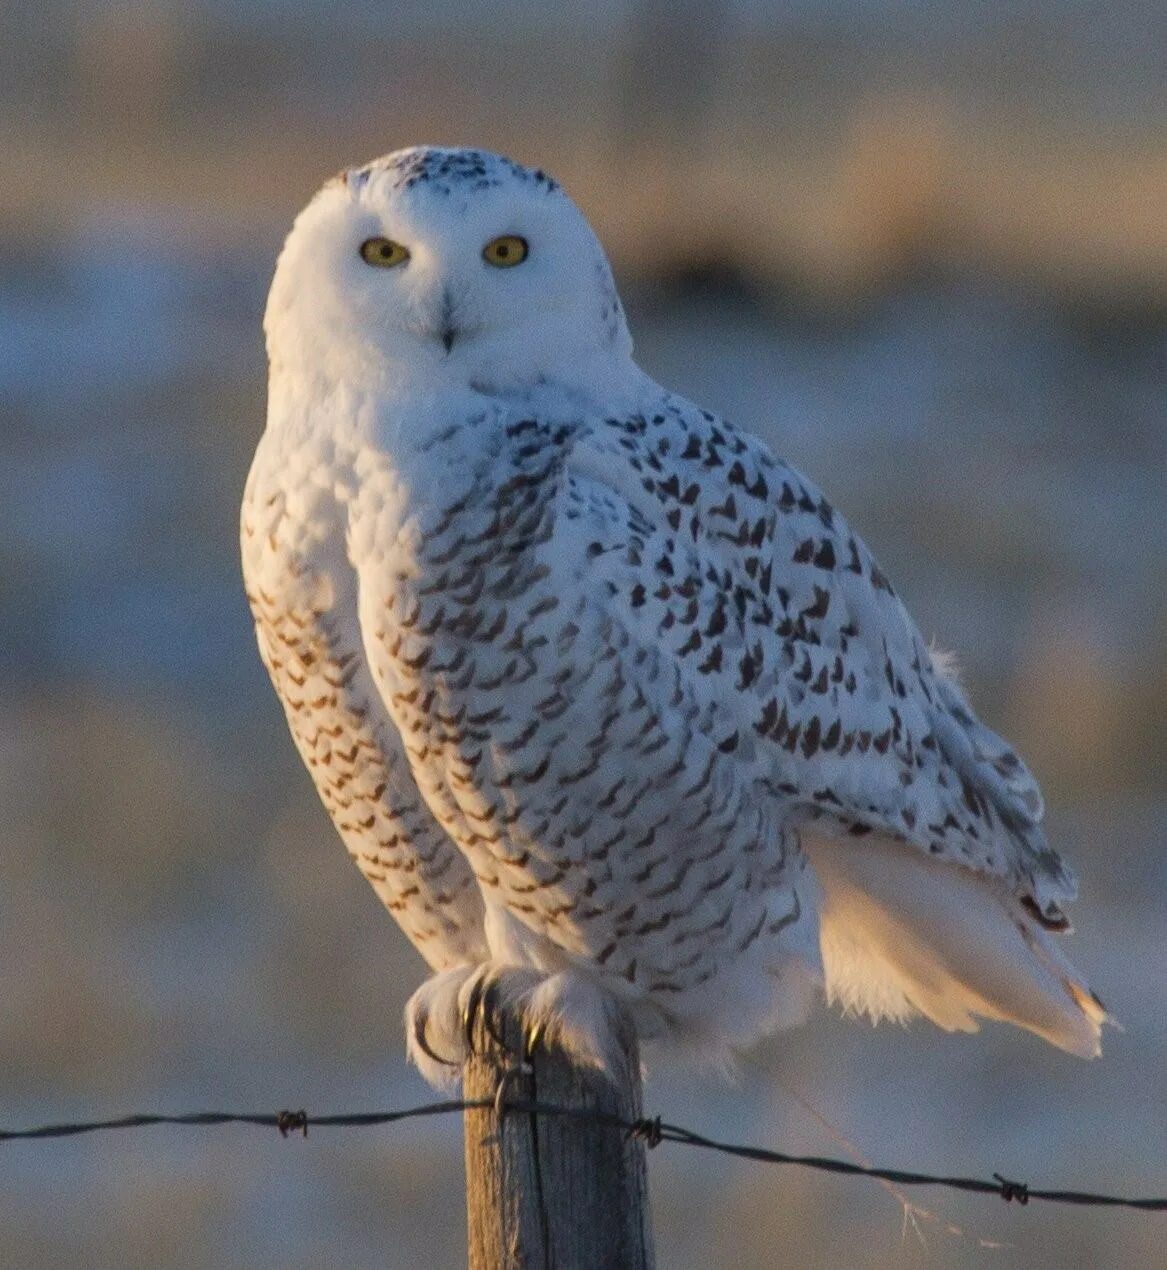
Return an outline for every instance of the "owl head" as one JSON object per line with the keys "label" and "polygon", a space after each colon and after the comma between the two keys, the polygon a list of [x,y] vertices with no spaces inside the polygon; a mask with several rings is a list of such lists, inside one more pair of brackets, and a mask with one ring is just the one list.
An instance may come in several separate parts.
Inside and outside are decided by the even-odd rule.
{"label": "owl head", "polygon": [[329,180],[298,217],[278,261],[265,316],[268,352],[273,368],[333,378],[373,374],[379,383],[489,380],[517,382],[560,375],[574,365],[600,357],[628,359],[632,345],[607,260],[587,221],[552,178],[505,158],[480,150],[419,147],[398,151]]}

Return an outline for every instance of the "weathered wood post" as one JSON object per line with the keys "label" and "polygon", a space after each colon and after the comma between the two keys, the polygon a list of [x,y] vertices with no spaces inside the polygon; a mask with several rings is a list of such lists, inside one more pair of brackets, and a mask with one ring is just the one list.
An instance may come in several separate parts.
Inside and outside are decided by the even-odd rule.
{"label": "weathered wood post", "polygon": [[[618,1128],[581,1119],[505,1111],[500,1119],[492,1107],[464,1112],[469,1258],[470,1270],[590,1270],[594,1267],[651,1270],[654,1262],[644,1143]],[[465,1099],[493,1101],[507,1072],[503,1101],[524,1104],[536,1102],[606,1114],[631,1122],[641,1117],[640,1069],[635,1034],[622,1015],[616,1025],[627,1077],[618,1086],[593,1070],[573,1065],[561,1050],[539,1044],[531,1058],[531,1074],[515,1073],[521,1043],[519,1025],[512,1015],[497,1016],[493,1025],[506,1044],[501,1046],[479,1017],[474,1026],[475,1052],[464,1068]]]}

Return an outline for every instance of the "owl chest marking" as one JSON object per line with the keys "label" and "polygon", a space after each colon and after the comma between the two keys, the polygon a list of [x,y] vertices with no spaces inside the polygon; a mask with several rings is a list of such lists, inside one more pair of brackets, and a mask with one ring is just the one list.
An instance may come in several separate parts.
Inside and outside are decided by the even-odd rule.
{"label": "owl chest marking", "polygon": [[430,744],[443,745],[485,741],[484,726],[498,720],[502,709],[497,699],[531,679],[544,661],[552,615],[559,608],[548,550],[556,525],[561,449],[544,436],[538,443],[511,448],[456,497],[407,521],[397,535],[391,566],[393,578],[389,599],[375,633],[397,718],[405,733],[423,736]]}

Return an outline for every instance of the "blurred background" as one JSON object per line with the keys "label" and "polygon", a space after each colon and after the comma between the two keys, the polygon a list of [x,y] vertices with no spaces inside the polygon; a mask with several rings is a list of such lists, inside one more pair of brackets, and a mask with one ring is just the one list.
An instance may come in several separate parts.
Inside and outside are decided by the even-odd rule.
{"label": "blurred background", "polygon": [[[422,965],[345,856],[299,764],[254,647],[237,565],[237,503],[265,412],[260,316],[275,254],[296,210],[339,167],[415,141],[484,144],[556,173],[592,220],[613,256],[643,365],[660,380],[760,433],[825,487],[875,549],[927,635],[957,651],[981,714],[1019,744],[1047,790],[1051,834],[1083,879],[1070,951],[1128,1030],[1109,1034],[1105,1061],[1086,1065],[1001,1028],[970,1038],[818,1018],[753,1055],[737,1083],[669,1067],[650,1072],[647,1106],[697,1130],[795,1151],[860,1155],[887,1165],[1143,1193],[1167,1193],[1167,584],[1167,9],[1145,0],[947,4],[944,0],[610,0],[576,9],[517,1],[333,5],[282,0],[9,3],[0,9],[0,1115],[6,1126],[143,1109],[373,1109],[426,1100],[428,1092],[402,1059],[401,1009]],[[166,1130],[2,1149],[1,1260],[19,1266],[455,1267],[465,1257],[459,1123],[449,1120],[281,1142],[273,1132]],[[880,1186],[710,1158],[665,1145],[650,1158],[659,1259],[664,1266],[1162,1265],[1161,1219],[919,1193],[918,1230]]]}

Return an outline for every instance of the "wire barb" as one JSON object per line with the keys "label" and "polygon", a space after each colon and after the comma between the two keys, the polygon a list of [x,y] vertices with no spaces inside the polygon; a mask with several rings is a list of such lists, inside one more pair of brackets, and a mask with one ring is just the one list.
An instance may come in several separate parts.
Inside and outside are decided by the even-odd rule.
{"label": "wire barb", "polygon": [[306,1111],[302,1109],[297,1111],[282,1110],[276,1114],[276,1125],[281,1137],[285,1138],[291,1133],[297,1131],[301,1132],[302,1137],[306,1138],[308,1134],[308,1117]]}
{"label": "wire barb", "polygon": [[1006,1203],[1016,1202],[1023,1206],[1027,1205],[1030,1197],[1028,1185],[1007,1179],[998,1173],[992,1173],[1000,1186],[1000,1194]]}
{"label": "wire barb", "polygon": [[994,1172],[991,1179],[936,1175],[864,1165],[831,1157],[799,1156],[749,1145],[719,1141],[662,1120],[659,1116],[630,1120],[589,1109],[541,1103],[502,1101],[509,1081],[500,1086],[500,1098],[484,1100],[449,1100],[389,1111],[333,1114],[310,1117],[305,1110],[262,1113],[199,1112],[174,1115],[136,1114],[114,1119],[49,1124],[25,1129],[0,1129],[0,1143],[22,1140],[39,1140],[164,1125],[204,1128],[228,1124],[275,1127],[284,1138],[297,1131],[306,1138],[309,1120],[314,1127],[351,1128],[384,1125],[411,1119],[483,1109],[573,1119],[616,1129],[652,1148],[665,1141],[771,1164],[788,1165],[848,1176],[868,1177],[904,1186],[939,1186],[961,1191],[993,1195],[1024,1206],[1034,1200],[1071,1205],[1114,1207],[1147,1212],[1167,1212],[1167,1197],[1140,1198],[1071,1190],[1037,1189]]}
{"label": "wire barb", "polygon": [[627,1130],[627,1135],[630,1139],[642,1141],[649,1150],[654,1149],[664,1140],[661,1117],[659,1115],[652,1118],[644,1118],[634,1121]]}

